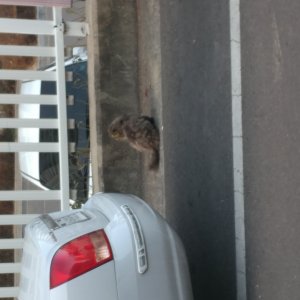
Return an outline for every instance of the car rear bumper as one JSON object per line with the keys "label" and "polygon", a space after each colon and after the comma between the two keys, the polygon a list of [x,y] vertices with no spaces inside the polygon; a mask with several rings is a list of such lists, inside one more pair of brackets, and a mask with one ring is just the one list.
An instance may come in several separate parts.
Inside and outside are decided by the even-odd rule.
{"label": "car rear bumper", "polygon": [[105,264],[84,274],[79,277],[73,279],[66,284],[61,285],[51,290],[50,291],[50,300],[80,300],[84,299],[89,300],[98,300],[102,299],[109,300],[117,300],[118,298],[115,277],[115,273],[114,262],[112,261]]}

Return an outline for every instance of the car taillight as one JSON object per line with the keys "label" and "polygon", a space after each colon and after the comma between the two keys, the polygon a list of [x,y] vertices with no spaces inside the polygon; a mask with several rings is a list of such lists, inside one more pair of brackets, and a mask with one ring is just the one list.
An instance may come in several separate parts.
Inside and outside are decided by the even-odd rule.
{"label": "car taillight", "polygon": [[63,245],[55,254],[51,262],[50,275],[50,287],[51,289],[80,275],[89,271],[113,259],[111,248],[107,237],[103,229],[101,229],[79,237]]}

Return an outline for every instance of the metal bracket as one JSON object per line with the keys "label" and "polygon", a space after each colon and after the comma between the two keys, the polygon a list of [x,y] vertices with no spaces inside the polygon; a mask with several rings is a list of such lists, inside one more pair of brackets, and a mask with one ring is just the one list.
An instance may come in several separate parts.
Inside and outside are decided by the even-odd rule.
{"label": "metal bracket", "polygon": [[84,22],[65,22],[66,29],[65,30],[65,34],[68,36],[86,37],[89,33],[89,27],[88,23]]}
{"label": "metal bracket", "polygon": [[66,29],[65,22],[63,21],[57,25],[54,25],[54,28],[57,29],[62,32],[65,33],[65,27]]}

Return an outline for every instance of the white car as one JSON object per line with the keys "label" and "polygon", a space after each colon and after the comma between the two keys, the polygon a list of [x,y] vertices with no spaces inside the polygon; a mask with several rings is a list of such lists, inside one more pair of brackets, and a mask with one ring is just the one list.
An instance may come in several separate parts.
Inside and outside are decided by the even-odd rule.
{"label": "white car", "polygon": [[26,226],[21,273],[19,300],[77,300],[81,299],[100,300],[193,300],[192,293],[186,257],[181,241],[165,220],[156,213],[143,200],[131,195],[98,193],[91,197],[81,209],[52,213],[40,216]]}
{"label": "white car", "polygon": [[[66,85],[66,91],[68,96],[72,96],[73,104],[67,106],[67,118],[73,121],[74,128],[68,130],[68,141],[75,145],[74,151],[69,154],[69,170],[70,190],[73,192],[71,197],[78,207],[88,198],[90,174],[89,166],[90,162],[89,127],[88,96],[87,58],[84,52],[79,55],[73,56],[65,61],[65,69],[68,74],[72,74],[72,80],[67,80]],[[41,189],[50,190],[59,189],[59,160],[58,153],[28,152],[18,152],[20,170],[22,177]],[[58,133],[56,129],[23,128],[19,128],[18,133],[18,140],[23,143],[54,142],[58,142]],[[18,106],[18,116],[22,119],[30,119],[57,118],[57,107],[54,105],[44,105],[23,103]],[[56,82],[36,80],[27,80],[20,82],[20,94],[27,95],[56,95]],[[46,68],[47,71],[55,70],[56,66],[52,65]]]}

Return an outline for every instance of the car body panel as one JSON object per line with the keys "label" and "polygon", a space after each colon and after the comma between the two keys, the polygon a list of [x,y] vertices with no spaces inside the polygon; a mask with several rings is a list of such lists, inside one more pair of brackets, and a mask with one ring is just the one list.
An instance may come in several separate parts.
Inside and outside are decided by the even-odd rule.
{"label": "car body panel", "polygon": [[69,299],[76,300],[80,300],[84,299],[89,300],[114,300],[118,299],[115,277],[114,261],[112,261],[107,263],[102,266],[92,270],[90,272],[86,273],[79,277],[72,279],[68,284],[64,284],[50,290],[50,300]]}
{"label": "car body panel", "polygon": [[[70,190],[73,190],[72,199],[81,203],[87,199],[89,191],[90,175],[89,169],[90,165],[89,126],[88,93],[87,68],[87,62],[86,57],[73,57],[65,61],[65,69],[68,74],[72,74],[71,79],[66,81],[66,89],[67,95],[73,97],[73,104],[67,106],[67,119],[73,120],[74,128],[68,129],[68,142],[75,144],[75,151],[69,154],[69,162]],[[57,153],[19,152],[19,161],[20,171],[23,177],[38,187],[45,190],[52,189],[59,189],[59,157]],[[18,105],[18,114],[20,119],[30,119],[57,118],[57,105],[24,104]],[[33,143],[44,142],[58,142],[58,135],[56,129],[19,128],[18,133],[18,138],[19,142],[29,142]],[[35,80],[20,82],[20,94],[29,95],[56,95],[56,82]],[[55,70],[55,65],[47,68],[45,72]]]}
{"label": "car body panel", "polygon": [[[44,221],[40,217],[26,226],[26,235],[24,249],[24,255],[22,263],[21,280],[19,300],[36,300],[40,299],[47,300],[51,299],[60,300],[78,300],[83,298],[105,300],[154,300],[192,300],[192,296],[189,273],[184,249],[177,235],[170,227],[167,222],[151,209],[143,200],[131,195],[97,193],[89,199],[82,209],[69,212],[66,214],[82,213],[91,217],[80,222],[62,226],[53,224],[43,225]],[[49,285],[50,263],[55,252],[64,244],[76,237],[101,228],[104,229],[111,246],[114,260],[50,290]],[[50,215],[52,220],[64,220],[65,212],[59,212],[54,214],[45,215],[46,220]],[[34,262],[28,258],[28,249],[32,257],[39,258]],[[27,281],[31,281],[32,288],[28,289]],[[90,289],[86,287],[87,282],[91,282]],[[30,277],[31,271],[35,274],[35,278]],[[73,288],[79,292],[74,293]]]}
{"label": "car body panel", "polygon": [[[91,198],[85,207],[98,207],[111,221],[109,225],[110,229],[107,233],[113,249],[117,278],[120,299],[130,299],[134,300],[143,299],[162,299],[167,300],[192,299],[192,295],[187,293],[191,291],[189,273],[184,249],[180,240],[177,235],[166,222],[166,221],[151,209],[145,202],[134,196],[130,195],[117,194],[98,194],[99,196],[95,196]],[[147,259],[149,263],[148,269],[152,270],[141,275],[137,273],[137,254],[134,248],[134,243],[123,245],[120,236],[124,237],[124,240],[133,240],[128,219],[120,209],[124,204],[132,209],[141,223],[146,245]],[[117,225],[125,220],[127,224],[124,230]],[[126,252],[127,260],[122,259]],[[166,276],[166,272],[161,272],[161,270],[167,270],[168,276]],[[155,245],[146,241],[155,241]],[[136,286],[132,289],[128,289],[128,286]],[[135,269],[131,267],[132,265],[136,265]],[[119,255],[119,251],[122,246],[122,250]],[[114,211],[118,211],[117,216]],[[101,195],[101,201],[98,199]]]}

